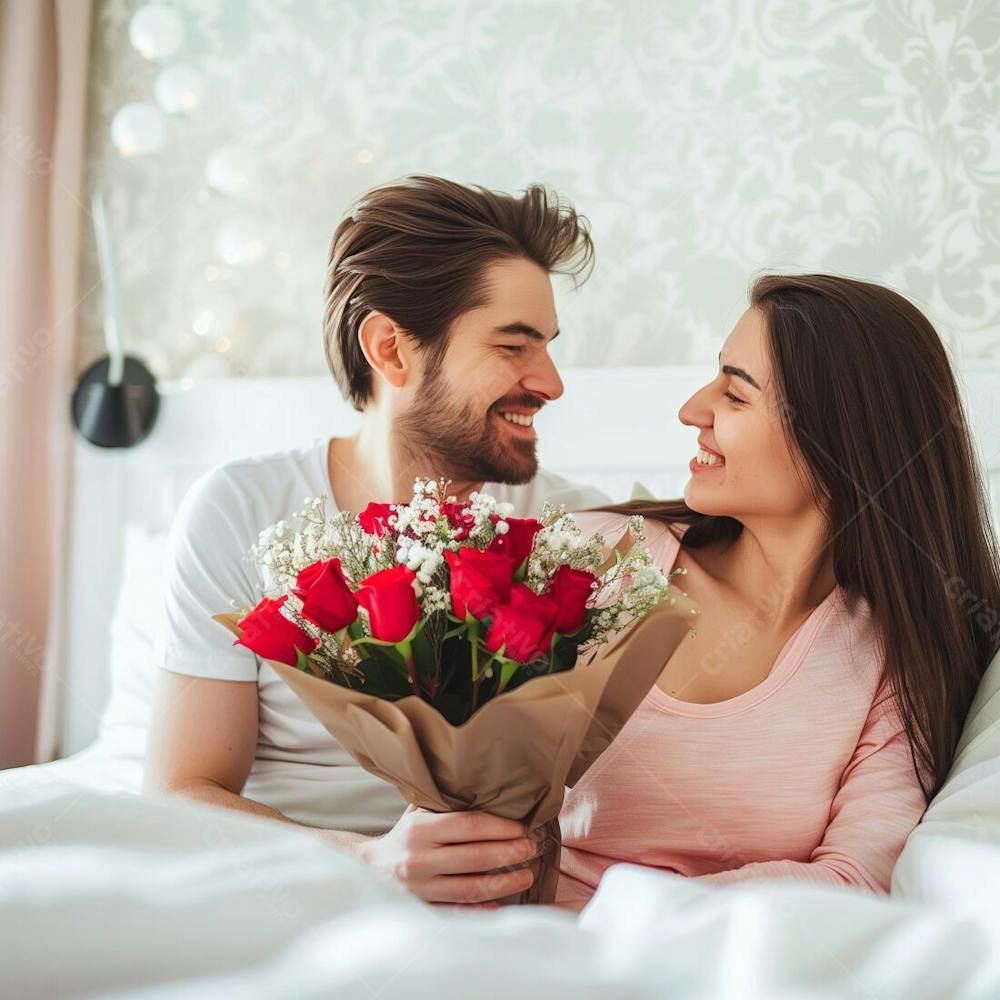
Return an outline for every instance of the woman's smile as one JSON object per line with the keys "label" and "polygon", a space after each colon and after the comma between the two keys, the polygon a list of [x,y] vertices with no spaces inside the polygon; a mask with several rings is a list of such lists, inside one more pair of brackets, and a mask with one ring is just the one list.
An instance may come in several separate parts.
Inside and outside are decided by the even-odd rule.
{"label": "woman's smile", "polygon": [[700,445],[698,453],[691,461],[689,467],[692,473],[704,473],[720,470],[725,464],[725,459],[719,454]]}

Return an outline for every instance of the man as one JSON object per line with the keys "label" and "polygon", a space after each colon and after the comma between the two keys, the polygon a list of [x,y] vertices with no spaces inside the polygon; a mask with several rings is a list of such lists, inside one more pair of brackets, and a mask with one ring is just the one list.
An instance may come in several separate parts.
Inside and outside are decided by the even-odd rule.
{"label": "man", "polygon": [[359,432],[286,452],[228,463],[203,476],[186,496],[172,528],[167,567],[166,624],[159,652],[160,677],[147,755],[145,790],[169,792],[317,829],[319,835],[392,873],[422,898],[442,902],[476,902],[499,898],[524,889],[524,870],[489,876],[474,873],[520,862],[535,853],[520,823],[478,813],[439,815],[409,808],[393,787],[361,770],[270,668],[241,646],[233,646],[211,614],[258,603],[262,582],[245,556],[260,531],[298,509],[304,496],[326,495],[331,509],[359,511],[371,500],[407,500],[416,476],[452,480],[450,491],[461,501],[478,489],[513,503],[519,516],[538,515],[545,499],[576,509],[608,503],[606,495],[538,469],[533,415],[564,392],[548,348],[559,333],[550,273],[582,274],[592,265],[593,247],[584,219],[537,184],[517,197],[423,175],[368,191],[334,233],[327,274],[324,331],[327,359],[341,392],[363,416]]}

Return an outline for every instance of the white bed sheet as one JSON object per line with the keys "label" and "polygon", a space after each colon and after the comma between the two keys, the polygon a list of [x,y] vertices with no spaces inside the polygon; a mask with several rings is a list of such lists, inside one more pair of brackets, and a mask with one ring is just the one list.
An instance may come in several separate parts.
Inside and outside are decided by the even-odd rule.
{"label": "white bed sheet", "polygon": [[[550,908],[526,907],[490,912],[427,907],[352,858],[300,829],[201,805],[89,791],[49,776],[0,796],[0,994],[7,996],[275,997],[402,998],[589,998],[770,997],[986,998],[1000,996],[1000,898],[989,892],[952,909],[878,898],[860,891],[785,883],[764,883],[718,888],[624,864],[611,869],[580,918]],[[1000,884],[1000,853],[992,852],[967,864],[987,884]]]}

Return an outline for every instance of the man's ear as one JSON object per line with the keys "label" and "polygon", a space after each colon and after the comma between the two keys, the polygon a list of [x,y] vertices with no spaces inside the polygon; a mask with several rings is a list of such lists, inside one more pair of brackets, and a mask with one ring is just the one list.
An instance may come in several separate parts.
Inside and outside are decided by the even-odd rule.
{"label": "man's ear", "polygon": [[359,345],[373,371],[392,388],[402,388],[413,371],[414,361],[414,351],[402,328],[383,313],[374,310],[366,316],[358,330]]}

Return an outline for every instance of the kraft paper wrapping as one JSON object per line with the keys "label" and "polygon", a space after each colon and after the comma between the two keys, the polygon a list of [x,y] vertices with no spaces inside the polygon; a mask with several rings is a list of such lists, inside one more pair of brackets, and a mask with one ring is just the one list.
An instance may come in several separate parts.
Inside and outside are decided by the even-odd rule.
{"label": "kraft paper wrapping", "polygon": [[[367,771],[393,784],[407,801],[420,808],[438,812],[478,809],[526,823],[540,844],[542,853],[522,867],[532,867],[536,877],[531,887],[503,903],[552,903],[556,894],[561,840],[558,819],[567,785],[574,786],[609,745],[651,689],[662,669],[695,620],[692,601],[671,585],[672,604],[664,600],[630,628],[582,658],[572,670],[537,677],[490,700],[460,726],[451,725],[433,706],[414,695],[391,701],[345,687],[279,662],[267,661],[336,740]],[[238,638],[240,613],[212,616]]]}

